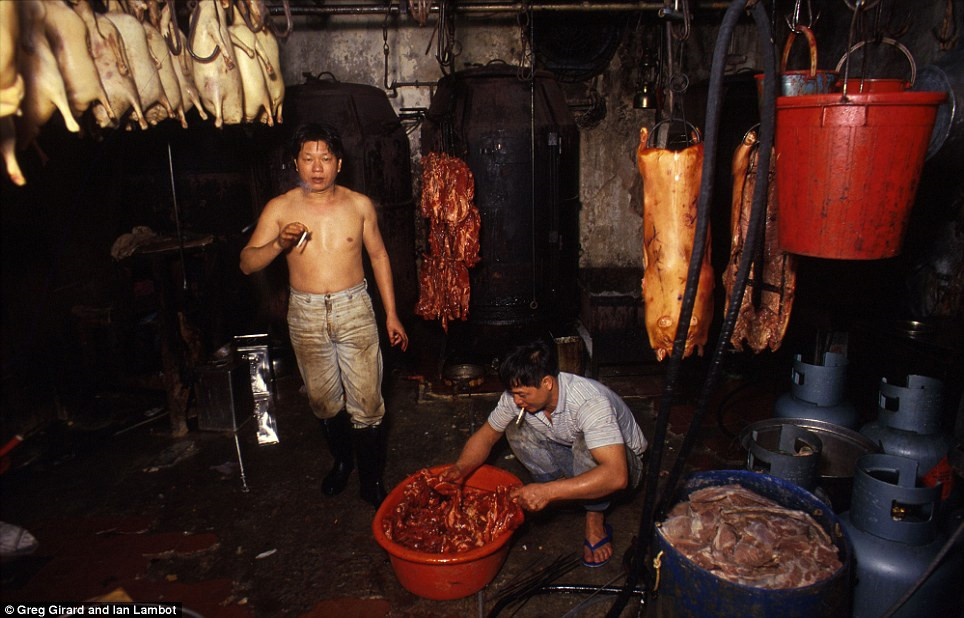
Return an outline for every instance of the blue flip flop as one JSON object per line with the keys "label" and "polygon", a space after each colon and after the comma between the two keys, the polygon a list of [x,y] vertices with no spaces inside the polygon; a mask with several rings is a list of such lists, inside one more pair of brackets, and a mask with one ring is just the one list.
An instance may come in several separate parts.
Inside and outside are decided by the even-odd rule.
{"label": "blue flip flop", "polygon": [[[611,527],[609,524],[605,524],[604,529],[607,535],[594,545],[590,543],[587,538],[584,541],[584,546],[589,548],[590,552],[594,552],[606,544],[613,542],[613,532]],[[595,568],[602,567],[610,561],[612,556],[600,562],[589,562],[583,559],[582,561],[582,565],[590,568]]]}

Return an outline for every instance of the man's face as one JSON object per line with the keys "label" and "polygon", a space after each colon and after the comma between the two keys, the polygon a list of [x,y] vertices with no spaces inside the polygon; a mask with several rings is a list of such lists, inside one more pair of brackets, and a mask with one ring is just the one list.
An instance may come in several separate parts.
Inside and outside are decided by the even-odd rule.
{"label": "man's face", "polygon": [[340,170],[341,163],[330,150],[328,144],[323,141],[310,141],[303,144],[296,160],[296,169],[303,185],[310,191],[325,191],[334,185],[337,174]]}
{"label": "man's face", "polygon": [[515,386],[508,390],[512,396],[514,404],[519,408],[523,408],[528,412],[537,412],[544,409],[550,402],[551,394],[551,380],[548,376],[543,378],[537,387],[527,386]]}

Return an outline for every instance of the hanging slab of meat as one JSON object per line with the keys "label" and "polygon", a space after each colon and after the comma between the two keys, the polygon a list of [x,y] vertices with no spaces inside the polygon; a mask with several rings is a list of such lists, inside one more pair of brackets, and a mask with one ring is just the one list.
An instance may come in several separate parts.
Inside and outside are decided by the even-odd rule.
{"label": "hanging slab of meat", "polygon": [[181,87],[174,68],[175,63],[171,55],[167,44],[158,28],[151,24],[144,23],[143,26],[152,59],[155,61],[163,89],[174,111],[174,116],[169,116],[163,106],[155,106],[147,111],[148,121],[153,125],[166,118],[171,117],[176,118],[184,129],[188,127],[182,100]]}
{"label": "hanging slab of meat", "polygon": [[220,128],[224,124],[240,124],[243,117],[243,89],[241,76],[237,64],[226,21],[224,5],[218,0],[200,0],[192,17],[192,29],[188,36],[188,50],[194,54],[193,62],[194,80],[204,106],[214,117],[215,126]]}
{"label": "hanging slab of meat", "polygon": [[[645,303],[645,321],[650,343],[660,361],[672,352],[690,259],[693,250],[703,154],[703,144],[697,144],[680,151],[646,147],[649,131],[644,127],[640,132],[640,141],[637,151],[637,164],[643,180],[644,204],[643,222],[644,226],[643,252],[644,272],[642,291]],[[708,231],[695,302],[684,351],[684,358],[691,355],[694,349],[701,354],[708,337],[713,308],[713,280]]]}
{"label": "hanging slab of meat", "polygon": [[12,2],[0,2],[0,117],[8,116],[17,112],[24,94],[24,82],[17,65],[17,49],[19,41],[19,17],[16,4]]}
{"label": "hanging slab of meat", "polygon": [[229,28],[231,42],[234,47],[237,64],[241,77],[243,96],[243,121],[248,122],[254,122],[263,116],[269,126],[274,126],[274,118],[271,112],[271,100],[266,84],[255,33],[250,30],[241,17],[240,10],[235,6],[235,17],[234,22]]}
{"label": "hanging slab of meat", "polygon": [[[120,35],[121,39],[143,109],[147,114],[154,105],[160,105],[168,116],[174,117],[176,114],[164,89],[158,70],[159,66],[151,53],[143,24],[135,17],[121,11],[119,4],[113,3],[110,10],[104,15],[116,28]],[[148,113],[147,119],[152,118]]]}
{"label": "hanging slab of meat", "polygon": [[[768,348],[774,351],[779,349],[788,325],[795,293],[796,269],[796,257],[779,249],[777,242],[777,209],[774,175],[775,162],[771,159],[762,254],[762,269],[758,263],[751,268],[731,342],[737,350],[742,351],[744,340],[756,354]],[[733,175],[733,189],[731,207],[731,251],[729,263],[723,275],[723,282],[726,292],[726,301],[729,306],[747,233],[756,179],[759,148],[756,132],[750,131],[734,153],[732,169]]]}
{"label": "hanging slab of meat", "polygon": [[403,497],[391,514],[383,518],[382,527],[387,538],[410,549],[427,553],[457,553],[484,546],[505,533],[519,528],[524,518],[521,508],[509,498],[510,486],[500,486],[494,492],[456,485],[442,479],[423,468],[403,490]]}
{"label": "hanging slab of meat", "polygon": [[66,88],[55,56],[46,38],[44,20],[47,3],[36,0],[25,0],[16,4],[20,15],[20,42],[18,63],[19,73],[24,77],[25,93],[21,106],[22,116],[18,118],[16,130],[21,149],[33,142],[42,127],[57,109],[62,113],[67,130],[78,133],[80,128],[74,117],[67,97]]}
{"label": "hanging slab of meat", "polygon": [[109,19],[103,16],[96,15],[87,0],[82,0],[72,7],[75,12],[84,22],[87,29],[88,41],[88,48],[117,121],[108,114],[106,107],[98,102],[92,106],[92,112],[99,127],[115,126],[129,115],[143,130],[148,128],[141,102],[120,33]]}
{"label": "hanging slab of meat", "polygon": [[103,106],[108,116],[112,119],[116,116],[101,82],[99,74],[87,45],[87,28],[83,20],[71,8],[60,2],[49,2],[45,4],[46,12],[44,19],[46,37],[56,58],[65,84],[67,97],[74,115],[79,117],[95,102]]}
{"label": "hanging slab of meat", "polygon": [[662,534],[671,545],[695,564],[717,576],[738,584],[769,589],[795,588],[809,585],[828,579],[842,566],[837,550],[827,532],[807,513],[785,507],[740,485],[710,486],[693,492],[687,501],[676,504],[660,527]]}
{"label": "hanging slab of meat", "polygon": [[429,153],[422,158],[422,182],[421,215],[429,219],[429,253],[424,255],[420,276],[420,295],[414,312],[425,319],[441,319],[443,330],[447,331],[448,321],[456,319],[467,320],[469,311],[470,285],[468,269],[479,262],[481,217],[474,203],[474,176],[466,163],[459,158],[440,153]]}

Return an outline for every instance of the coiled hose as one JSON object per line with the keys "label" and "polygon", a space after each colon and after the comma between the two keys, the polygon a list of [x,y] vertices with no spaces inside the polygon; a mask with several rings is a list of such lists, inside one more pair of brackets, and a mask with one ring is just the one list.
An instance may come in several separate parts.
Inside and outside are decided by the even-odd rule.
{"label": "coiled hose", "polygon": [[657,506],[656,495],[664,443],[694,305],[709,223],[716,163],[716,153],[721,102],[721,88],[726,54],[733,31],[744,7],[750,9],[757,28],[764,67],[763,105],[761,111],[759,169],[765,172],[757,174],[746,240],[737,273],[735,285],[711,362],[699,396],[693,418],[658,502],[661,511],[674,493],[686,459],[693,447],[707,407],[707,402],[717,380],[724,350],[732,334],[746,287],[748,275],[762,230],[766,207],[767,189],[775,122],[776,66],[770,22],[763,4],[755,0],[734,0],[725,13],[715,45],[709,85],[701,184],[697,212],[694,247],[689,266],[673,349],[668,366],[648,462],[643,506],[634,558],[624,586],[606,616],[618,618],[632,594],[646,565],[646,558],[654,531]]}

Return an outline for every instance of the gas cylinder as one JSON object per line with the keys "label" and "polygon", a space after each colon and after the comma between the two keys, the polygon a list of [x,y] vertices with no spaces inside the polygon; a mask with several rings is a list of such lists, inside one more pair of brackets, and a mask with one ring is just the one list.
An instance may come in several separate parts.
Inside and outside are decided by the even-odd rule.
{"label": "gas cylinder", "polygon": [[[867,454],[858,459],[850,510],[839,517],[853,546],[856,566],[856,583],[853,596],[853,618],[878,617],[888,612],[911,588],[942,550],[947,538],[938,528],[935,517],[940,490],[935,487],[919,487],[917,481],[917,464],[913,459],[883,454]],[[911,597],[892,615],[896,617],[956,615],[960,598],[960,570],[964,564],[964,554],[952,550]]]}
{"label": "gas cylinder", "polygon": [[844,355],[828,352],[823,355],[823,364],[816,363],[810,364],[803,361],[800,354],[795,355],[791,375],[791,390],[778,398],[775,404],[775,416],[779,418],[802,418],[823,421],[855,430],[858,419],[856,408],[846,398],[846,379],[848,361]]}
{"label": "gas cylinder", "polygon": [[887,378],[882,378],[879,390],[877,419],[861,427],[860,433],[879,445],[883,453],[916,460],[923,484],[931,486],[942,482],[942,498],[947,498],[952,490],[953,473],[946,459],[953,439],[941,429],[944,384],[939,380],[921,375],[907,375],[906,386],[888,383]]}

